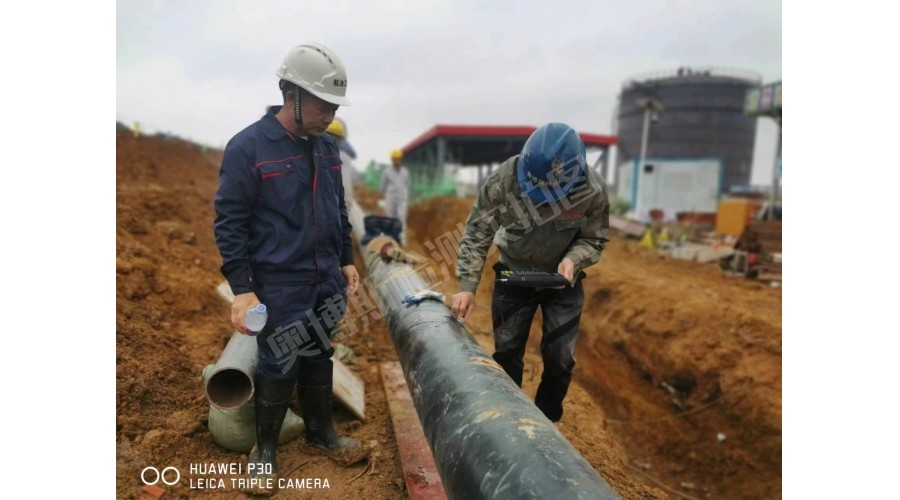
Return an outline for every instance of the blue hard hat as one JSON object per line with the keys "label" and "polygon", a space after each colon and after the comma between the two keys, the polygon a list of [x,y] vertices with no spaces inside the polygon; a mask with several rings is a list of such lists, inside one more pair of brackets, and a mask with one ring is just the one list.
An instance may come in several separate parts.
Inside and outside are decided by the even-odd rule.
{"label": "blue hard hat", "polygon": [[585,146],[578,134],[569,126],[559,123],[550,123],[537,129],[526,142],[518,159],[517,176],[520,189],[536,202],[556,201],[568,194],[583,175],[586,167]]}

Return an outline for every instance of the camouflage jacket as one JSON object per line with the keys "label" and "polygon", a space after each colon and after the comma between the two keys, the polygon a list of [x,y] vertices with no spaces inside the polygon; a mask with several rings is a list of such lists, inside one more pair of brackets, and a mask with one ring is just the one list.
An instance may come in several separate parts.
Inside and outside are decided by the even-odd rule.
{"label": "camouflage jacket", "polygon": [[584,181],[577,184],[567,196],[556,202],[536,203],[520,190],[516,175],[517,155],[506,161],[486,179],[468,219],[462,240],[456,269],[462,290],[474,293],[481,276],[488,250],[495,238],[500,254],[500,262],[515,270],[556,271],[561,260],[568,257],[575,263],[575,276],[598,261],[608,239],[609,204],[605,185],[595,173],[588,168]]}

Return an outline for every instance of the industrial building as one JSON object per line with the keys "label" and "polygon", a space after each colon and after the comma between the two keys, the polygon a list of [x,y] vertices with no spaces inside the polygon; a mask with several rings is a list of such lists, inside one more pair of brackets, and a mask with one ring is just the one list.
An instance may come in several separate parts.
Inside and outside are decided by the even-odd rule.
{"label": "industrial building", "polygon": [[[724,69],[703,69],[679,68],[671,71],[646,74],[627,80],[621,89],[616,117],[616,130],[618,150],[614,193],[632,205],[657,203],[657,199],[641,187],[641,182],[648,183],[652,177],[653,192],[665,197],[691,200],[717,198],[734,188],[749,185],[751,175],[757,118],[746,113],[745,106],[748,92],[761,84],[761,78],[752,72]],[[676,208],[683,210],[692,210],[690,203]],[[711,167],[709,162],[719,162],[720,168]],[[667,183],[656,177],[667,177],[671,182]],[[708,193],[711,186],[715,186],[716,193]]]}

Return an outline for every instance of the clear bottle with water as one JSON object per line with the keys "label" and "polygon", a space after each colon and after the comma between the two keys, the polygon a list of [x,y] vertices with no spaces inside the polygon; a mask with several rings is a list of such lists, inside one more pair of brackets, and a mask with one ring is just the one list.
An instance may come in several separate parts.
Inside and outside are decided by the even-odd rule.
{"label": "clear bottle with water", "polygon": [[259,304],[248,309],[245,314],[245,322],[247,329],[252,333],[250,334],[255,335],[262,331],[267,321],[267,307],[263,304]]}

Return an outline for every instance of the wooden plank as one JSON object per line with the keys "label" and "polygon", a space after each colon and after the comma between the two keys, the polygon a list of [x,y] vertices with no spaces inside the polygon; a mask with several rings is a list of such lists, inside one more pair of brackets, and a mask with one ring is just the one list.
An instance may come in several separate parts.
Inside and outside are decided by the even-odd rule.
{"label": "wooden plank", "polygon": [[380,371],[386,393],[406,483],[408,495],[411,500],[442,500],[447,498],[432,455],[416,412],[399,362],[381,362]]}
{"label": "wooden plank", "polygon": [[636,237],[641,237],[643,234],[646,226],[641,222],[629,220],[619,216],[609,216],[609,226],[614,229],[621,231],[626,234]]}
{"label": "wooden plank", "polygon": [[217,292],[222,299],[229,303],[233,303],[235,298],[235,297],[227,281],[223,281],[217,288]]}
{"label": "wooden plank", "polygon": [[[338,359],[333,357],[333,394],[337,400],[361,420],[365,420],[365,391],[364,382],[357,376],[342,362]],[[223,281],[217,288],[217,292],[226,302],[233,303],[234,299],[234,295],[227,281]]]}
{"label": "wooden plank", "polygon": [[357,417],[362,420],[365,420],[365,389],[364,382],[358,377],[342,362],[336,358],[333,358],[334,365],[333,376],[334,384],[333,389],[333,393],[339,401],[343,404]]}
{"label": "wooden plank", "polygon": [[754,234],[761,247],[762,253],[769,254],[782,252],[782,223],[779,221],[753,221],[744,230]]}

